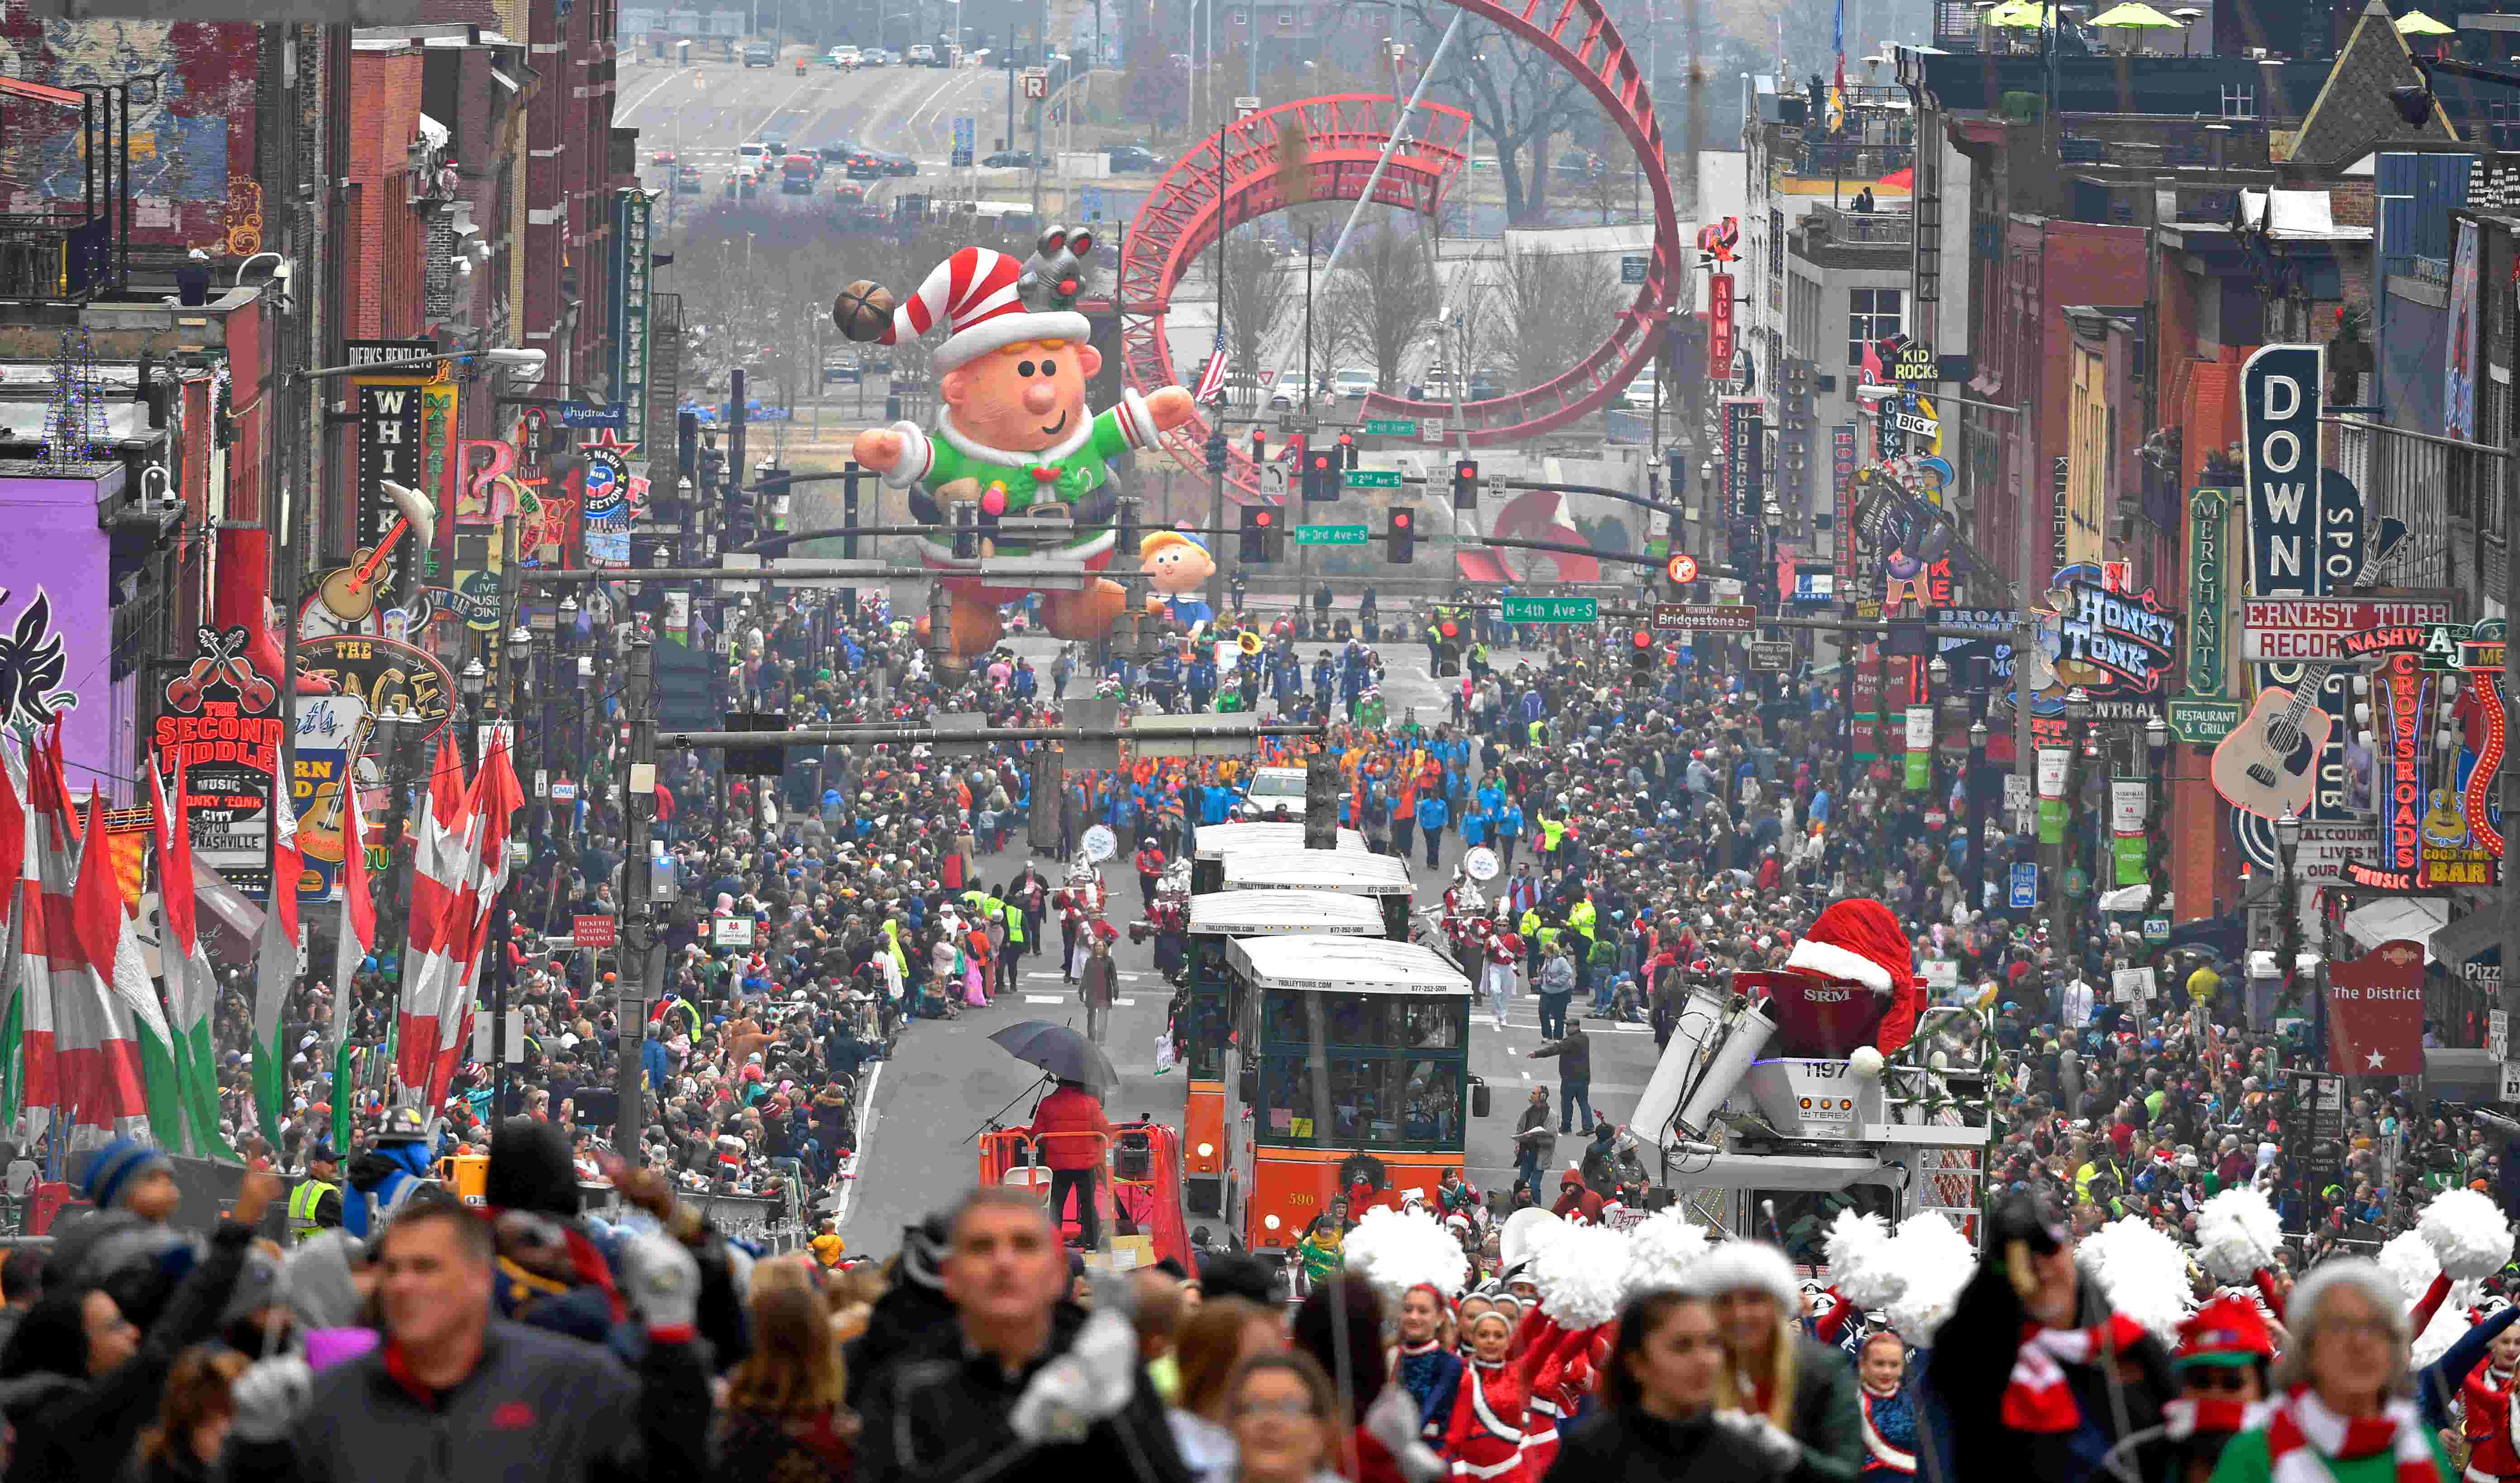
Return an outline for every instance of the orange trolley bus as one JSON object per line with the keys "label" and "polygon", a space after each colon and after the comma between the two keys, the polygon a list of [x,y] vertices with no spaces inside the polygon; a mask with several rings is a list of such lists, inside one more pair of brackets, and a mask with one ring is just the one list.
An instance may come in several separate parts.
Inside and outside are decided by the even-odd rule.
{"label": "orange trolley bus", "polygon": [[1432,1200],[1444,1168],[1462,1168],[1468,1097],[1466,1056],[1471,984],[1452,964],[1422,945],[1373,938],[1296,934],[1234,939],[1226,955],[1235,986],[1236,1034],[1224,1053],[1225,1125],[1235,1131],[1225,1212],[1250,1251],[1283,1260],[1333,1199],[1397,1206],[1412,1190]]}
{"label": "orange trolley bus", "polygon": [[1377,937],[1385,931],[1380,908],[1366,898],[1322,891],[1245,890],[1193,895],[1190,906],[1182,1056],[1189,1073],[1185,1129],[1185,1196],[1191,1212],[1203,1215],[1222,1214],[1224,1178],[1234,1146],[1224,1115],[1223,1056],[1234,1019],[1233,977],[1228,959],[1229,941],[1237,938],[1296,934]]}

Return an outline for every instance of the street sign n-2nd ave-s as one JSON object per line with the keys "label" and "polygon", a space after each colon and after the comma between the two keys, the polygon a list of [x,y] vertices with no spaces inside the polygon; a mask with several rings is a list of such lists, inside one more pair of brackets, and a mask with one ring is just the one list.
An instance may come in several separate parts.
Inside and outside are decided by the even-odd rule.
{"label": "street sign n-2nd ave-s", "polygon": [[1351,488],[1399,488],[1404,478],[1399,471],[1351,470],[1344,472],[1342,477],[1344,485]]}

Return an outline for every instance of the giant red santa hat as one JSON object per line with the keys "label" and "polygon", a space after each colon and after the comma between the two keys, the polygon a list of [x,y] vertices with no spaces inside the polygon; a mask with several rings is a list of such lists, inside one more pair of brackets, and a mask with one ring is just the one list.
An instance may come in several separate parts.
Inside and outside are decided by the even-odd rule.
{"label": "giant red santa hat", "polygon": [[1890,910],[1880,900],[1851,897],[1829,904],[1791,950],[1784,968],[1839,982],[1857,983],[1891,1002],[1876,1033],[1875,1045],[1886,1056],[1907,1045],[1928,1001],[1912,970],[1912,948]]}

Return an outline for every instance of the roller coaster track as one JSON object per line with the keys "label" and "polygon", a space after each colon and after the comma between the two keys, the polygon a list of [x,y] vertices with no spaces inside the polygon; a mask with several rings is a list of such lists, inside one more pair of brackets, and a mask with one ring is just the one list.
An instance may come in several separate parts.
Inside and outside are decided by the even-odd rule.
{"label": "roller coaster track", "polygon": [[[1598,0],[1451,0],[1460,8],[1541,49],[1588,90],[1635,151],[1653,201],[1654,244],[1643,284],[1599,345],[1563,374],[1543,385],[1460,407],[1472,446],[1516,444],[1575,422],[1603,406],[1652,359],[1659,328],[1687,287],[1688,261],[1644,72]],[[1198,247],[1235,227],[1285,205],[1275,185],[1278,118],[1290,112],[1301,114],[1314,160],[1314,199],[1357,200],[1382,142],[1389,138],[1401,105],[1390,97],[1345,95],[1280,105],[1211,135],[1160,179],[1134,222],[1121,259],[1122,345],[1128,383],[1145,389],[1176,382],[1161,326],[1169,295]],[[1418,138],[1403,142],[1374,196],[1381,202],[1431,211],[1461,161],[1468,120],[1457,111],[1429,107]],[[1420,402],[1376,391],[1366,398],[1363,416],[1455,418],[1451,402]],[[1167,437],[1167,445],[1186,468],[1203,469],[1204,421],[1195,419]],[[1238,448],[1229,454],[1229,489],[1239,502],[1261,498],[1257,471]],[[1217,176],[1220,150],[1225,173],[1221,202]]]}

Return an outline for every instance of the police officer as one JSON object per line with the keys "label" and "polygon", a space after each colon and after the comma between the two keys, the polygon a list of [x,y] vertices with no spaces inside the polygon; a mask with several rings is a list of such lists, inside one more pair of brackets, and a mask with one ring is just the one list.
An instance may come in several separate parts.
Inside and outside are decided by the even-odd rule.
{"label": "police officer", "polygon": [[328,1139],[319,1139],[307,1152],[305,1178],[292,1191],[288,1204],[287,1227],[290,1245],[300,1244],[319,1231],[342,1226],[342,1209],[338,1170],[338,1156]]}

